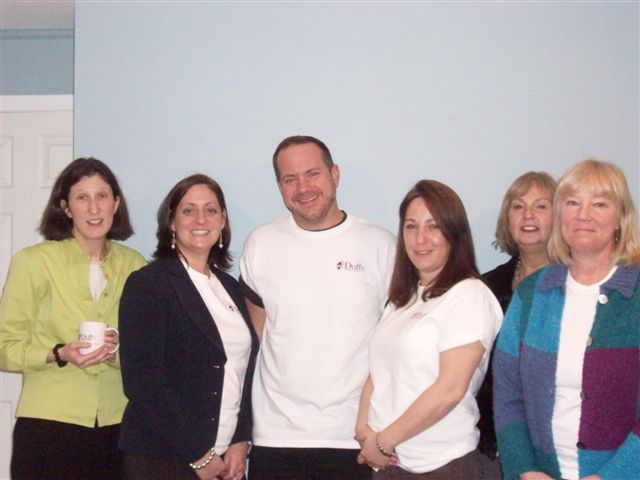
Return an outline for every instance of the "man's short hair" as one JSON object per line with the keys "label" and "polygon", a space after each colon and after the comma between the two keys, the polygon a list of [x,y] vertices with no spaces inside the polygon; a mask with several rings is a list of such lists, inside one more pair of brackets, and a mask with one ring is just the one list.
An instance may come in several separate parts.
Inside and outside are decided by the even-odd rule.
{"label": "man's short hair", "polygon": [[280,174],[277,163],[277,158],[280,152],[288,147],[310,143],[314,144],[319,147],[322,152],[322,159],[330,170],[334,163],[330,151],[324,142],[312,136],[302,135],[294,135],[286,138],[280,142],[275,151],[272,158],[274,171],[278,182],[280,179]]}

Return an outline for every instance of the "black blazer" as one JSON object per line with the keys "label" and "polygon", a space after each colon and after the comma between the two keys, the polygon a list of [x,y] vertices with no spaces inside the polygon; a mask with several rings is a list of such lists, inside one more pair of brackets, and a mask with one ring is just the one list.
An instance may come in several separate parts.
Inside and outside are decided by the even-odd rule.
{"label": "black blazer", "polygon": [[[480,418],[477,425],[480,431],[479,450],[493,461],[496,457],[497,453],[497,442],[494,424],[493,405],[493,377],[492,368],[493,354],[495,346],[495,341],[494,346],[491,351],[490,358],[486,375],[476,397],[480,413]],[[518,257],[512,257],[509,261],[482,275],[484,281],[498,300],[505,314],[513,294],[512,287],[512,283],[515,271],[518,261]]]}
{"label": "black blazer", "polygon": [[[150,457],[159,457],[172,462],[193,462],[199,459],[215,444],[218,429],[226,355],[219,332],[204,302],[179,259],[175,257],[157,260],[130,275],[125,285],[120,304],[119,317],[121,366],[124,390],[129,402],[125,410],[120,433],[119,447],[127,453]],[[251,334],[252,346],[244,383],[238,422],[232,443],[250,440],[252,427],[251,406],[251,385],[258,345],[258,340],[250,321],[243,298],[236,279],[216,268],[213,272],[221,282],[240,311]]]}
{"label": "black blazer", "polygon": [[505,314],[513,294],[512,288],[512,284],[518,262],[518,257],[512,257],[509,261],[482,275],[484,281],[498,300]]}

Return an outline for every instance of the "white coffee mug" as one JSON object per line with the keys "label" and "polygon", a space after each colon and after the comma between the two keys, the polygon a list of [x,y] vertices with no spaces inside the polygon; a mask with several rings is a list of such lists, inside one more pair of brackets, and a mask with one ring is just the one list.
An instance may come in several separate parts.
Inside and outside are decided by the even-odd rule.
{"label": "white coffee mug", "polygon": [[[80,353],[85,354],[91,353],[104,344],[105,332],[110,331],[115,331],[119,336],[119,332],[116,328],[108,327],[106,323],[97,321],[81,321],[79,329],[78,340],[91,343],[91,346],[79,349]],[[113,353],[117,352],[119,348],[119,342],[114,349],[109,351]]]}

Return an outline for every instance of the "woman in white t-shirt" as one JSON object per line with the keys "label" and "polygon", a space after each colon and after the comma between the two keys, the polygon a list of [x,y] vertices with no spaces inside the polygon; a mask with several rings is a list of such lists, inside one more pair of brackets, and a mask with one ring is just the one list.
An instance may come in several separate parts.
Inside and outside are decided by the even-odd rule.
{"label": "woman in white t-shirt", "polygon": [[361,444],[360,462],[369,464],[374,471],[373,479],[457,479],[478,478],[480,457],[477,448],[479,433],[476,426],[479,416],[475,396],[486,372],[489,354],[503,315],[498,301],[478,277],[470,229],[463,204],[457,194],[446,185],[432,180],[421,180],[409,191],[401,203],[396,257],[390,289],[389,303],[370,343],[369,360],[370,375],[363,389],[356,428],[356,438]]}

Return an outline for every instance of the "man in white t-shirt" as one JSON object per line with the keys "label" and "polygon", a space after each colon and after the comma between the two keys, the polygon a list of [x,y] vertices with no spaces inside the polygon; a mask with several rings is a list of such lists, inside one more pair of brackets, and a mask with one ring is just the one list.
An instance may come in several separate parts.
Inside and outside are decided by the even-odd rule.
{"label": "man in white t-shirt", "polygon": [[372,471],[356,462],[359,446],[353,438],[360,393],[368,373],[367,353],[370,336],[382,313],[393,266],[395,240],[392,234],[340,210],[335,196],[341,174],[325,144],[313,136],[293,136],[282,141],[273,155],[273,164],[279,189],[289,213],[255,229],[247,238],[241,258],[241,281],[253,323],[262,342],[253,384],[254,442],[249,469],[249,480],[369,479]]}

